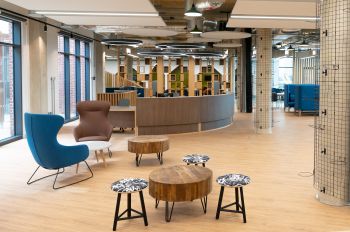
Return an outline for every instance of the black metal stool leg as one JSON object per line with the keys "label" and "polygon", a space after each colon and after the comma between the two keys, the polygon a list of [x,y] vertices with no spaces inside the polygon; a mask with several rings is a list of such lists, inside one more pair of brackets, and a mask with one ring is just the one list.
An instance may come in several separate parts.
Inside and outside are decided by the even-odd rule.
{"label": "black metal stool leg", "polygon": [[127,196],[127,217],[130,218],[131,216],[131,193],[128,193]]}
{"label": "black metal stool leg", "polygon": [[244,198],[243,191],[243,187],[240,187],[241,200],[242,206],[241,204],[242,208],[243,220],[244,223],[246,223],[246,216],[245,207]]}
{"label": "black metal stool leg", "polygon": [[221,208],[222,202],[224,191],[224,186],[221,186],[219,198],[218,203],[216,215],[216,219],[219,219]]}
{"label": "black metal stool leg", "polygon": [[235,201],[236,205],[235,203],[236,207],[236,211],[239,211],[239,195],[238,188],[235,188]]}
{"label": "black metal stool leg", "polygon": [[202,166],[205,167],[205,163],[202,163]]}
{"label": "black metal stool leg", "polygon": [[119,212],[120,204],[121,195],[122,194],[118,193],[116,205],[115,214],[113,225],[113,231],[116,231],[117,224]]}
{"label": "black metal stool leg", "polygon": [[148,223],[146,210],[144,202],[143,192],[141,191],[139,192],[141,204],[142,209],[142,213],[144,220],[144,225],[147,226],[148,226]]}

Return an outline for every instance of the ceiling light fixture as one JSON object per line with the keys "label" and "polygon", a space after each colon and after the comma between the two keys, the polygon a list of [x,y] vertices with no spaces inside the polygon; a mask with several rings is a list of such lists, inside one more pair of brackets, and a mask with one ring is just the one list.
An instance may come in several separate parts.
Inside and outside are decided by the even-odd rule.
{"label": "ceiling light fixture", "polygon": [[190,17],[198,17],[202,16],[202,13],[197,10],[194,4],[195,3],[193,3],[191,8],[187,11],[186,11],[184,15]]}
{"label": "ceiling light fixture", "polygon": [[195,27],[192,31],[189,32],[192,34],[202,34],[202,31],[199,30],[196,24]]}
{"label": "ceiling light fixture", "polygon": [[300,47],[308,47],[309,45],[304,38],[302,42],[299,46]]}
{"label": "ceiling light fixture", "polygon": [[290,20],[307,21],[316,21],[320,19],[319,17],[305,16],[277,16],[259,15],[231,15],[230,17],[233,19],[249,19],[274,20]]}
{"label": "ceiling light fixture", "polygon": [[131,13],[123,12],[94,12],[76,11],[35,11],[35,13],[41,15],[45,15],[50,16],[48,15],[55,16],[117,16],[136,17],[156,17],[160,15],[157,13],[143,13],[129,12]]}

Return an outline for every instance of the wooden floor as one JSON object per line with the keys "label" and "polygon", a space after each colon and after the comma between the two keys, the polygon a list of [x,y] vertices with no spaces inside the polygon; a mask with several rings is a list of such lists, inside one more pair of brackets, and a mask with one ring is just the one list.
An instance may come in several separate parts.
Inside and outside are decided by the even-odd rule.
{"label": "wooden floor", "polygon": [[[199,200],[175,204],[172,221],[168,224],[164,220],[164,201],[158,209],[154,209],[154,201],[146,190],[144,195],[149,223],[149,227],[144,227],[142,219],[119,222],[117,231],[179,231],[183,232],[206,231],[277,231],[281,232],[292,231],[350,231],[350,207],[333,207],[319,203],[315,198],[312,177],[301,177],[299,172],[313,172],[313,117],[308,116],[298,117],[291,114],[274,111],[275,121],[272,135],[256,135],[253,129],[252,114],[237,114],[233,125],[224,129],[201,133],[170,136],[170,150],[164,153],[164,166],[182,164],[181,158],[184,154],[197,152],[210,154],[211,159],[206,166],[213,170],[214,177],[228,173],[242,173],[251,176],[252,183],[244,188],[247,213],[247,223],[243,225],[241,216],[222,212],[220,220],[214,220],[220,186],[214,183],[212,192],[208,198],[208,213],[204,215]],[[116,194],[110,190],[111,183],[119,178],[128,177],[140,177],[148,179],[149,172],[160,166],[155,155],[144,155],[140,168],[135,167],[134,155],[127,152],[127,139],[133,135],[129,132],[125,134],[115,133],[112,138],[113,159],[107,158],[108,165],[105,169],[102,163],[96,163],[94,155],[90,156],[88,162],[92,167],[95,176],[88,181],[60,190],[52,190],[53,177],[27,187],[26,183],[36,166],[24,140],[0,147],[0,231],[48,231],[111,231],[115,206]],[[73,143],[72,131],[74,124],[64,126],[60,134],[60,142]],[[60,183],[65,183],[78,177],[69,178],[74,174],[75,168],[71,167],[69,173],[62,176]],[[223,203],[233,202],[233,191],[226,190]],[[140,209],[139,199],[136,193],[133,202],[134,208]],[[85,170],[82,163],[80,169],[81,177],[84,177]],[[122,198],[122,208],[126,207],[126,199]]]}

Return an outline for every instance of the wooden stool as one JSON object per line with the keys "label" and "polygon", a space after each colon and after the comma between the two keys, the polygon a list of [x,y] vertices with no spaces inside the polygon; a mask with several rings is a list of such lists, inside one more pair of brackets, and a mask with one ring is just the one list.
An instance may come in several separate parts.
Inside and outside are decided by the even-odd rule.
{"label": "wooden stool", "polygon": [[[148,187],[148,183],[146,180],[137,178],[126,178],[117,181],[112,184],[111,189],[116,192],[118,193],[116,205],[115,214],[113,225],[113,231],[115,231],[117,226],[117,222],[119,221],[132,219],[139,218],[143,218],[144,220],[144,226],[148,226],[147,216],[144,201],[143,194],[142,190]],[[139,192],[140,200],[141,202],[142,212],[140,212],[131,208],[131,194],[136,192]],[[126,193],[127,195],[127,209],[119,215],[120,202],[122,193]],[[131,212],[133,212],[137,214],[136,216],[131,216]],[[127,217],[121,217],[126,213],[127,213]]]}
{"label": "wooden stool", "polygon": [[[243,220],[245,224],[246,222],[246,216],[244,199],[243,190],[243,186],[244,186],[250,183],[250,178],[247,176],[239,174],[228,174],[223,176],[219,176],[216,181],[221,187],[218,203],[216,215],[216,219],[219,219],[220,213],[222,211],[227,212],[238,213],[242,213],[243,215]],[[221,206],[225,187],[234,188],[235,188],[235,202],[227,205],[225,206]],[[235,210],[231,210],[226,208],[236,205],[235,206]],[[240,200],[238,190],[240,190],[240,193],[241,203],[239,203]]]}
{"label": "wooden stool", "polygon": [[197,166],[198,164],[202,164],[203,167],[205,167],[205,163],[211,158],[207,155],[203,154],[188,154],[183,157],[183,161],[188,165],[193,164]]}

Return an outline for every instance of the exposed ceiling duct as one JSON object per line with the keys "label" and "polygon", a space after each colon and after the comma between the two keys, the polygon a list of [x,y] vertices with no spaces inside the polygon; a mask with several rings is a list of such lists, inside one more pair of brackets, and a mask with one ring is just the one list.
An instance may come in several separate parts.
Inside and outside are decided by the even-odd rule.
{"label": "exposed ceiling duct", "polygon": [[225,1],[226,0],[197,0],[195,3],[196,8],[200,11],[202,11],[213,10],[218,8],[222,6]]}

